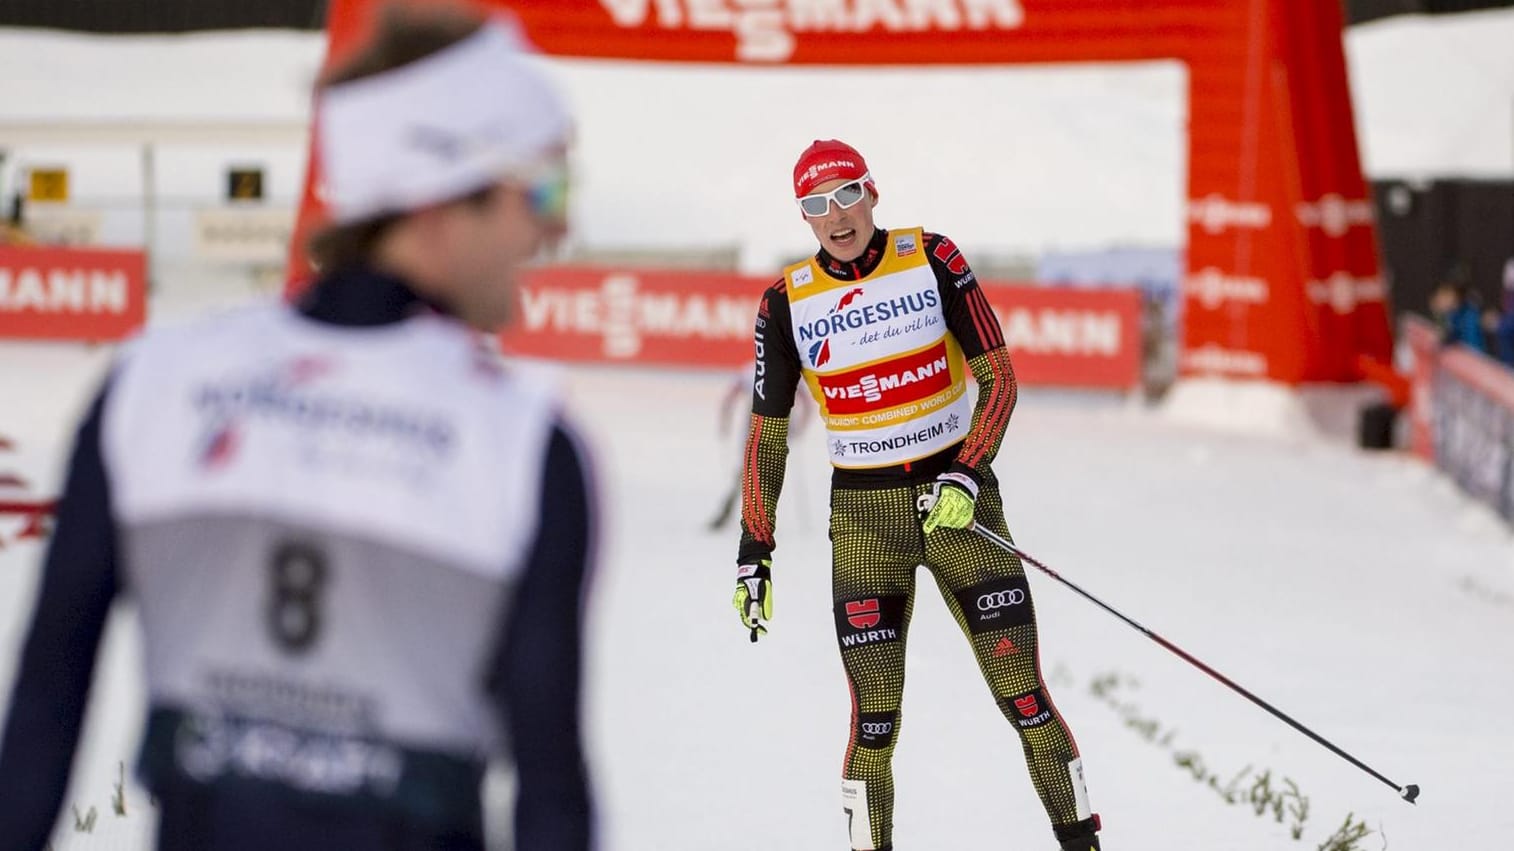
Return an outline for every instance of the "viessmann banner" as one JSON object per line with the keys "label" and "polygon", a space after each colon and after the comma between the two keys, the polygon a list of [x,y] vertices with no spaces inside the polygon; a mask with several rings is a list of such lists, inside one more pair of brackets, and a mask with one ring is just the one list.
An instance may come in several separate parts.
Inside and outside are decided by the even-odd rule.
{"label": "viessmann banner", "polygon": [[146,310],[146,284],[145,257],[141,251],[94,250],[26,247],[0,247],[0,339],[37,339],[103,341],[123,339],[144,325]]}
{"label": "viessmann banner", "polygon": [[[735,275],[685,272],[628,272],[620,270],[561,267],[534,271],[522,285],[516,327],[501,340],[507,351],[522,355],[572,361],[731,369],[752,360],[756,305],[770,279]],[[1020,381],[1032,384],[1126,389],[1137,384],[1140,373],[1140,297],[1136,291],[1054,289],[987,282],[983,290],[998,316]]]}

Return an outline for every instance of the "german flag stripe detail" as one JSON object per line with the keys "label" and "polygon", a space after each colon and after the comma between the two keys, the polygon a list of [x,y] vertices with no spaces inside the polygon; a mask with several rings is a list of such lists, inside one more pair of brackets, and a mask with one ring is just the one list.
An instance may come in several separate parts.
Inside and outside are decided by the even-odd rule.
{"label": "german flag stripe detail", "polygon": [[768,523],[766,507],[763,503],[759,457],[759,450],[764,419],[761,415],[753,414],[751,423],[744,475],[743,518],[749,532],[753,537],[765,544],[772,545],[772,531]]}
{"label": "german flag stripe detail", "polygon": [[1001,440],[1017,399],[1017,387],[1007,350],[1001,346],[984,354],[992,379],[992,388],[979,420],[959,458],[963,463],[975,468]]}
{"label": "german flag stripe detail", "polygon": [[983,350],[989,351],[1004,345],[1001,329],[990,305],[980,289],[975,287],[967,293],[967,301]]}

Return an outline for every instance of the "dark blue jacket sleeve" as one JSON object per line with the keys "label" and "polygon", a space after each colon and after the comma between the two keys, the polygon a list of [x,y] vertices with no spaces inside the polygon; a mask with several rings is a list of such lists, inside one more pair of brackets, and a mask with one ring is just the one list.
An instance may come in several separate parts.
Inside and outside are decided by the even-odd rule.
{"label": "dark blue jacket sleeve", "polygon": [[0,847],[24,849],[43,848],[54,824],[63,799],[87,701],[99,642],[111,604],[118,590],[115,527],[110,506],[109,486],[101,453],[101,414],[105,397],[103,390],[91,407],[78,432],[56,517],[56,524],[43,569],[36,606],[22,651],[0,750]]}
{"label": "dark blue jacket sleeve", "polygon": [[580,710],[583,601],[594,548],[594,506],[585,464],[569,432],[559,425],[549,439],[541,499],[540,523],[522,580],[510,604],[495,685],[507,723],[518,779],[515,819],[515,847],[543,851],[584,851],[592,846],[592,800],[582,740]]}

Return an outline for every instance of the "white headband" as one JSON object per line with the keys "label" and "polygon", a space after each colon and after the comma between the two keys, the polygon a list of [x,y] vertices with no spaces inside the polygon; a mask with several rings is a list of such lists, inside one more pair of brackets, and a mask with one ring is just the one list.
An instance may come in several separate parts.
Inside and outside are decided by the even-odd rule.
{"label": "white headband", "polygon": [[534,163],[567,140],[570,124],[564,104],[545,79],[526,59],[527,44],[512,27],[495,18],[467,39],[421,60],[381,74],[331,86],[320,95],[318,132],[327,203],[333,223],[349,223],[464,196]]}

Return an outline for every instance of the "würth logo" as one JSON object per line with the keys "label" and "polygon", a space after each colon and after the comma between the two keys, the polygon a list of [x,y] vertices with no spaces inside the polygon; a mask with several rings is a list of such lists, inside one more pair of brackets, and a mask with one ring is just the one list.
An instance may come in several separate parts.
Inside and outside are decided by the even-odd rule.
{"label": "w\u00fcrth logo", "polygon": [[872,598],[858,601],[848,602],[845,605],[849,623],[854,627],[860,629],[865,629],[877,626],[881,618],[878,598]]}
{"label": "w\u00fcrth logo", "polygon": [[[1045,697],[1038,690],[1026,694],[1000,699],[1001,705],[1017,726],[1026,729],[1038,727],[1052,720],[1053,716]],[[1011,706],[1014,714],[1010,715]]]}
{"label": "w\u00fcrth logo", "polygon": [[951,273],[959,276],[966,272],[968,268],[965,258],[961,255],[960,251],[949,238],[941,235],[932,255],[939,261],[944,264]]}
{"label": "w\u00fcrth logo", "polygon": [[882,595],[857,599],[837,601],[833,608],[837,637],[843,649],[869,644],[895,642],[900,641],[900,632],[903,625],[907,598],[902,595]]}

